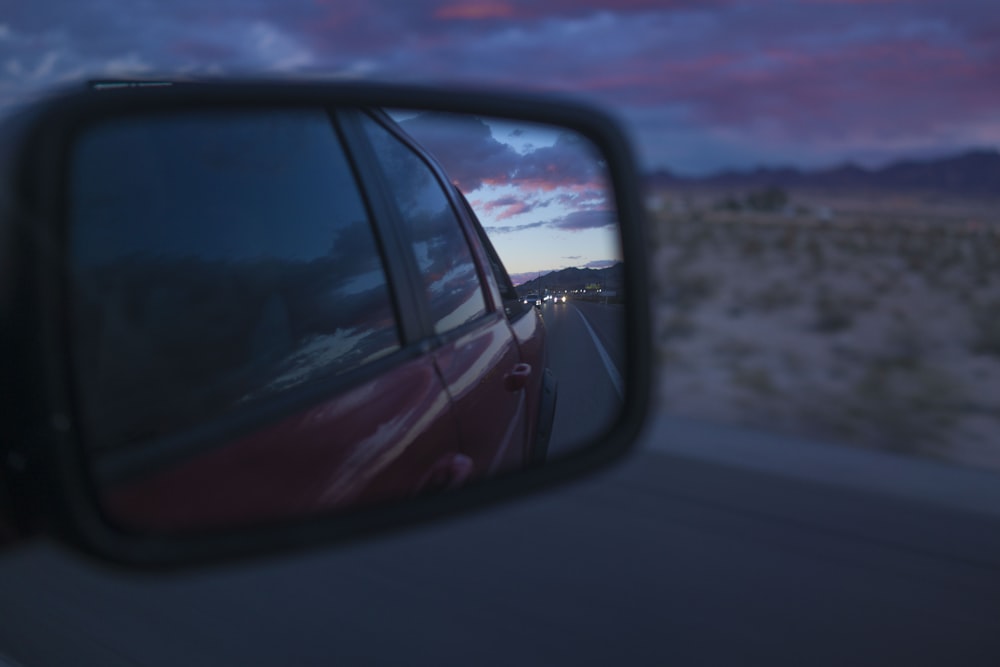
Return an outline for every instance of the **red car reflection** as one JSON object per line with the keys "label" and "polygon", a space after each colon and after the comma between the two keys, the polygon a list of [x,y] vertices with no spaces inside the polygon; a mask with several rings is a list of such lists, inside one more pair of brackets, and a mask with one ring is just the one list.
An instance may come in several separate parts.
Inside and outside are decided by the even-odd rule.
{"label": "red car reflection", "polygon": [[[91,258],[80,259],[75,285],[75,325],[82,367],[77,368],[87,441],[105,508],[111,519],[134,531],[183,533],[218,526],[232,527],[386,502],[447,489],[540,463],[545,457],[555,408],[556,382],[547,369],[544,324],[537,309],[523,304],[472,210],[435,161],[380,111],[330,110],[347,163],[367,165],[351,171],[368,223],[356,212],[327,253],[307,260],[297,256],[247,260],[199,256],[136,262],[133,254],[91,269]],[[171,142],[163,140],[156,174],[170,173]],[[381,248],[373,260],[357,261],[361,247]],[[369,235],[375,240],[366,246],[350,240]],[[337,277],[351,266],[356,274]]]}

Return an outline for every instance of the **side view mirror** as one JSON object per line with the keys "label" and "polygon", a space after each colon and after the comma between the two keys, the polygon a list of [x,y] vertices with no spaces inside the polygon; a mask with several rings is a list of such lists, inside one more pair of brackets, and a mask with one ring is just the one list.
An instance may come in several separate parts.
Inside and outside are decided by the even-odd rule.
{"label": "side view mirror", "polygon": [[2,470],[8,520],[22,536],[45,530],[91,555],[132,566],[175,567],[349,538],[469,509],[576,478],[622,456],[641,428],[650,394],[648,310],[638,180],[627,141],[609,116],[580,104],[540,97],[368,84],[190,83],[104,83],[53,97],[8,119],[0,131],[0,355],[3,359]]}

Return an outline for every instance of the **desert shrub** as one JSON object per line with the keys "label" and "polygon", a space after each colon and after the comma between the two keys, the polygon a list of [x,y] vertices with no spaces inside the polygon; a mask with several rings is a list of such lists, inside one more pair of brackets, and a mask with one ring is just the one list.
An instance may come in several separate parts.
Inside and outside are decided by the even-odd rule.
{"label": "desert shrub", "polygon": [[780,250],[786,253],[793,253],[797,245],[798,235],[798,231],[796,225],[788,225],[776,239],[775,247]]}
{"label": "desert shrub", "polygon": [[670,365],[675,364],[681,360],[681,355],[677,350],[665,344],[661,339],[661,343],[657,348],[657,360],[662,365]]}
{"label": "desert shrub", "polygon": [[660,340],[665,341],[675,339],[681,339],[689,337],[695,332],[696,328],[694,321],[684,312],[677,312],[667,317],[660,326]]}
{"label": "desert shrub", "polygon": [[716,203],[715,207],[717,210],[730,211],[741,211],[743,208],[743,204],[736,198],[730,195],[721,200]]}
{"label": "desert shrub", "polygon": [[876,361],[895,367],[904,368],[916,368],[922,363],[927,351],[927,345],[917,326],[902,318],[895,318],[895,322],[887,333],[882,350],[874,357]]}
{"label": "desert shrub", "polygon": [[807,366],[801,355],[794,351],[785,349],[781,352],[781,360],[783,365],[786,370],[794,373],[799,374],[806,370]]}
{"label": "desert shrub", "polygon": [[757,236],[752,236],[743,241],[741,249],[743,256],[748,257],[758,257],[764,252],[764,244]]}
{"label": "desert shrub", "polygon": [[976,284],[982,287],[988,287],[998,268],[995,263],[988,246],[982,244],[976,246],[973,253],[972,266],[971,268]]}
{"label": "desert shrub", "polygon": [[813,328],[817,331],[823,333],[836,333],[851,328],[854,323],[854,308],[847,300],[835,297],[829,289],[821,288],[814,301],[814,318]]}
{"label": "desert shrub", "polygon": [[973,353],[1000,356],[1000,299],[996,299],[983,304],[972,304],[971,309],[972,321],[974,329],[971,347]]}
{"label": "desert shrub", "polygon": [[947,371],[920,363],[906,365],[876,360],[864,371],[848,396],[845,414],[855,421],[855,427],[874,440],[874,444],[890,450],[913,453],[935,446],[939,447],[948,441],[948,434],[958,417],[958,411],[965,399],[961,384]]}
{"label": "desert shrub", "polygon": [[849,230],[844,232],[836,239],[835,246],[838,250],[849,255],[856,255],[864,253],[868,251],[868,246],[863,236],[854,231]]}
{"label": "desert shrub", "polygon": [[730,377],[732,384],[739,389],[758,395],[767,396],[775,396],[780,393],[770,373],[767,369],[759,367],[744,367],[739,365],[731,369]]}
{"label": "desert shrub", "polygon": [[675,273],[681,270],[684,266],[697,260],[701,251],[702,235],[694,235],[690,234],[685,236],[674,239],[670,244],[676,251],[676,257],[669,270]]}
{"label": "desert shrub", "polygon": [[665,244],[677,242],[681,235],[681,225],[674,221],[660,218],[657,227],[658,234],[655,235]]}
{"label": "desert shrub", "polygon": [[719,341],[712,346],[713,353],[723,362],[733,362],[737,363],[750,356],[758,351],[758,347],[753,343],[744,339],[729,337]]}
{"label": "desert shrub", "polygon": [[745,310],[742,304],[738,303],[733,303],[728,306],[725,311],[728,317],[735,319],[742,317],[745,313]]}
{"label": "desert shrub", "polygon": [[909,247],[902,253],[905,260],[906,266],[910,271],[919,272],[923,270],[927,264],[927,257],[925,252],[918,248]]}
{"label": "desert shrub", "polygon": [[789,199],[788,195],[783,189],[773,186],[757,191],[750,192],[745,199],[747,207],[753,210],[767,212],[780,210],[789,203]]}
{"label": "desert shrub", "polygon": [[668,275],[668,284],[664,285],[661,291],[661,300],[666,304],[675,306],[682,309],[692,309],[702,302],[714,296],[718,292],[719,280],[709,275],[698,273],[684,273],[676,271]]}
{"label": "desert shrub", "polygon": [[793,307],[801,303],[802,299],[801,289],[796,285],[785,282],[773,282],[765,289],[746,300],[747,305],[765,312],[770,312],[775,310]]}
{"label": "desert shrub", "polygon": [[806,243],[805,249],[813,269],[819,271],[823,270],[825,263],[825,254],[819,240],[813,235]]}

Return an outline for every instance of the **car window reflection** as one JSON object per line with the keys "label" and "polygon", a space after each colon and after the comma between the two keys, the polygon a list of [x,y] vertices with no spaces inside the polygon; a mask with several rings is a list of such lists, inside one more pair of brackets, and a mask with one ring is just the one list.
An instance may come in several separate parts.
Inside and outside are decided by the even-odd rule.
{"label": "car window reflection", "polygon": [[443,333],[475,319],[486,313],[482,288],[470,250],[454,210],[430,168],[413,152],[374,120],[365,117],[364,127],[388,179],[393,198],[399,210],[423,279],[428,296],[436,333]]}
{"label": "car window reflection", "polygon": [[284,110],[267,112],[177,114],[104,124],[91,129],[78,144],[71,172],[71,254],[73,312],[80,392],[92,441],[101,446],[121,445],[133,438],[165,433],[207,420],[261,397],[351,370],[400,348],[400,343],[380,255],[356,184],[328,116],[321,111]]}

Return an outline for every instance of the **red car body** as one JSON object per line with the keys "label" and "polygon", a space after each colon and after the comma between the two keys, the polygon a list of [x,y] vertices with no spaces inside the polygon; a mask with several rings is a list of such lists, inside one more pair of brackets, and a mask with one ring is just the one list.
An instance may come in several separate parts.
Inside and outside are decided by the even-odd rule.
{"label": "red car body", "polygon": [[534,372],[522,389],[510,391],[504,387],[504,375],[523,359],[527,363],[544,359],[544,328],[538,315],[530,312],[512,326],[494,313],[480,328],[435,351],[405,363],[369,381],[270,426],[146,476],[126,481],[104,496],[108,514],[124,525],[157,531],[186,531],[202,527],[239,525],[381,502],[443,489],[484,476],[520,469],[530,463],[542,398],[542,374]]}
{"label": "red car body", "polygon": [[[547,370],[544,323],[537,308],[523,307],[474,213],[431,157],[382,113],[366,112],[433,170],[469,246],[485,305],[485,313],[449,331],[405,338],[400,349],[349,374],[330,391],[288,406],[280,394],[236,410],[240,417],[216,428],[210,423],[162,424],[155,436],[106,450],[92,448],[92,459],[105,510],[111,519],[128,530],[181,533],[222,526],[233,527],[375,504],[442,490],[531,465],[544,457],[555,408],[555,381]],[[405,295],[393,292],[396,312],[425,308],[427,304],[400,304]],[[368,203],[377,216],[381,203]],[[416,282],[420,276],[406,275],[402,279]]]}

